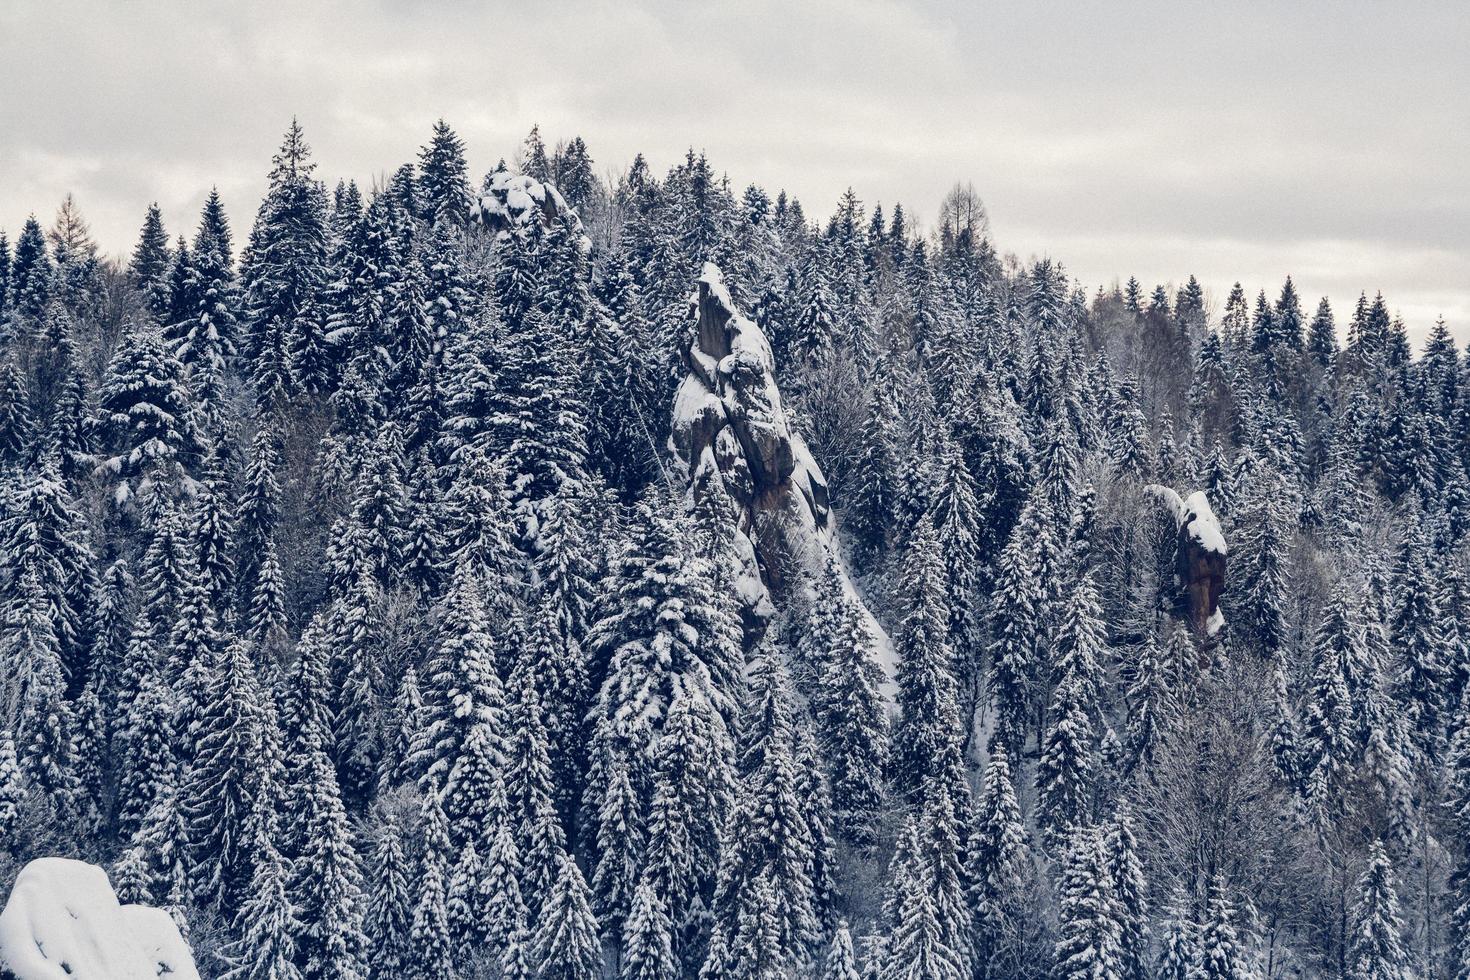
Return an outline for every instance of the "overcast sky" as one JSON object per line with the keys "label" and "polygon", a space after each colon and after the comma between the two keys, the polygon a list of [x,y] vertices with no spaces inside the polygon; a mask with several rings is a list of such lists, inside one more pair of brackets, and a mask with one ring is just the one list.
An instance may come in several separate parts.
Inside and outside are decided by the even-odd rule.
{"label": "overcast sky", "polygon": [[148,201],[160,201],[170,233],[191,232],[209,185],[218,184],[243,241],[282,130],[298,114],[326,178],[369,181],[411,158],[442,115],[465,139],[476,176],[511,154],[534,121],[550,141],[582,134],[601,170],[622,167],[640,150],[660,172],[693,145],[735,181],[793,192],[813,216],[828,214],[849,184],[867,204],[898,202],[927,221],[954,180],[972,181],[986,201],[1001,250],[1059,259],[1089,289],[1133,274],[1149,286],[1197,275],[1219,303],[1234,280],[1274,294],[1290,273],[1310,303],[1327,293],[1344,320],[1360,290],[1381,290],[1419,338],[1441,314],[1462,339],[1470,337],[1470,18],[1463,2],[1145,2],[742,0],[738,2],[411,0],[377,3],[0,0],[0,226],[13,235],[32,210],[48,222],[64,192],[72,191],[106,252],[130,251]]}

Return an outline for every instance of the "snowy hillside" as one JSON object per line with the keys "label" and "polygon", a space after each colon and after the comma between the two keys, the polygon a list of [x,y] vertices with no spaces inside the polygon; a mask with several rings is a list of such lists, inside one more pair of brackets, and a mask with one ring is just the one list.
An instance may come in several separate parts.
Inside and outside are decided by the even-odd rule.
{"label": "snowy hillside", "polygon": [[0,924],[0,957],[17,980],[415,980],[1267,980],[1470,977],[1470,368],[1443,324],[1419,352],[1384,297],[1304,303],[1293,280],[1252,299],[1240,285],[1216,303],[1193,276],[1171,285],[1077,283],[1055,259],[1021,260],[992,239],[979,194],[961,184],[943,201],[800,200],[778,188],[743,184],[691,149],[669,166],[599,159],[581,138],[480,149],[499,163],[481,179],[453,128],[439,121],[416,156],[365,188],[323,172],[299,124],[257,162],[268,190],[258,203],[211,193],[197,218],[147,207],[132,254],[108,259],[70,198],[52,226],[0,214],[0,452],[0,885],[15,884]]}

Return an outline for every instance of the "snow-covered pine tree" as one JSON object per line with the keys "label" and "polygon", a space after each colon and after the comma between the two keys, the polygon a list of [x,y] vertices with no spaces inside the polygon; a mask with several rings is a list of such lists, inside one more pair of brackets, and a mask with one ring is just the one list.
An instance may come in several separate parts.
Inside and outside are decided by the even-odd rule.
{"label": "snow-covered pine tree", "polygon": [[1034,523],[1023,517],[1017,524],[999,557],[993,581],[990,602],[991,665],[987,680],[996,719],[992,742],[1019,759],[1033,725],[1033,689],[1037,675],[1042,611],[1040,589],[1034,557],[1028,546],[1025,529]]}
{"label": "snow-covered pine tree", "polygon": [[884,672],[877,662],[874,641],[861,609],[844,591],[834,556],[827,558],[815,599],[823,613],[812,618],[812,643],[819,653],[817,685],[811,703],[817,741],[830,783],[837,833],[864,848],[874,842],[879,811],[883,798],[883,776],[886,752],[887,718],[880,690]]}
{"label": "snow-covered pine tree", "polygon": [[960,686],[964,717],[974,713],[983,662],[981,610],[981,580],[984,564],[981,550],[984,533],[974,479],[967,468],[962,450],[955,440],[949,439],[942,446],[938,492],[933,504],[937,539],[945,568],[946,594],[949,605],[949,641],[955,660],[956,679]]}
{"label": "snow-covered pine tree", "polygon": [[871,551],[883,547],[889,538],[897,511],[899,465],[901,438],[898,426],[899,413],[896,393],[890,365],[881,356],[874,366],[869,388],[869,402],[859,436],[859,454],[852,465],[842,500],[847,526],[860,546]]}
{"label": "snow-covered pine tree", "polygon": [[450,872],[451,844],[448,825],[437,793],[431,790],[423,794],[419,823],[420,845],[414,889],[416,896],[410,933],[409,974],[413,976],[453,978],[457,976],[453,955],[454,947],[448,921],[448,889]]}
{"label": "snow-covered pine tree", "polygon": [[150,671],[142,680],[136,697],[129,702],[126,713],[118,719],[114,735],[119,765],[116,804],[116,824],[119,836],[126,840],[140,827],[159,792],[161,786],[174,779],[176,741],[174,724],[175,710],[172,691],[156,671]]}
{"label": "snow-covered pine tree", "polygon": [[585,722],[589,704],[587,659],[579,641],[564,634],[557,624],[558,615],[543,602],[530,608],[525,618],[526,643],[520,658],[526,667],[538,692],[542,724],[545,729],[552,781],[552,796],[559,814],[569,823],[581,796],[585,766]]}
{"label": "snow-covered pine tree", "polygon": [[666,905],[649,878],[645,877],[636,884],[622,935],[622,980],[661,980],[678,975],[678,967],[672,951],[672,926]]}
{"label": "snow-covered pine tree", "polygon": [[[511,328],[503,346],[503,359],[498,371],[492,411],[488,421],[492,443],[510,476],[511,495],[520,504],[538,512],[543,502],[557,494],[565,484],[578,485],[585,480],[586,449],[583,410],[578,394],[569,341],[557,324],[536,310],[530,311],[521,325],[508,315]],[[533,532],[538,523],[533,520],[525,530]]]}
{"label": "snow-covered pine tree", "polygon": [[1353,980],[1402,980],[1412,975],[1409,964],[1409,956],[1402,939],[1403,923],[1398,911],[1399,905],[1393,866],[1381,841],[1375,840],[1370,848],[1368,865],[1358,883],[1358,898],[1353,911],[1348,976]]}
{"label": "snow-covered pine tree", "polygon": [[812,860],[809,871],[813,884],[814,905],[824,936],[834,927],[836,908],[841,899],[838,882],[839,870],[833,833],[834,821],[830,790],[822,766],[818,748],[809,724],[802,722],[797,729],[796,758],[798,776],[797,789],[812,839]]}
{"label": "snow-covered pine tree", "polygon": [[884,915],[891,920],[892,928],[881,963],[880,980],[959,980],[968,975],[959,951],[946,944],[928,864],[918,857],[920,849],[916,823],[911,814],[895,849],[889,908]]}
{"label": "snow-covered pine tree", "polygon": [[698,970],[703,943],[708,940],[709,923],[703,920],[712,903],[723,830],[735,796],[731,741],[723,722],[706,701],[682,690],[671,707],[652,762],[652,791],[648,814],[644,869],[670,910],[674,932],[674,953],[684,967]]}
{"label": "snow-covered pine tree", "polygon": [[168,297],[167,277],[171,261],[167,236],[158,204],[154,202],[148,206],[138,240],[131,257],[128,268],[129,277],[144,298],[147,309],[157,319],[167,311]]}
{"label": "snow-covered pine tree", "polygon": [[414,752],[421,739],[426,717],[417,672],[411,664],[404,669],[395,693],[384,742],[384,752],[380,764],[378,792],[380,797],[399,786],[416,780]]}
{"label": "snow-covered pine tree", "polygon": [[498,651],[485,617],[481,582],[470,565],[461,565],[438,612],[438,643],[424,692],[424,722],[421,735],[415,741],[409,761],[410,770],[421,774],[421,787],[427,792],[446,792],[444,803],[457,837],[478,833],[489,800],[482,793],[487,789],[478,777],[488,769],[498,772],[508,758],[504,744],[509,732],[504,718],[505,698],[499,674]]}
{"label": "snow-covered pine tree", "polygon": [[1361,627],[1348,586],[1344,585],[1335,590],[1312,638],[1312,675],[1307,697],[1302,734],[1301,778],[1328,787],[1357,760],[1360,744],[1356,721],[1370,663],[1363,644]]}
{"label": "snow-covered pine tree", "polygon": [[157,327],[138,326],[128,332],[114,354],[99,392],[96,428],[101,454],[94,474],[113,485],[113,500],[125,505],[144,483],[155,479],[155,472],[166,483],[176,483],[197,458],[201,446],[193,402],[182,363],[167,348]]}
{"label": "snow-covered pine tree", "polygon": [[139,827],[128,843],[128,852],[120,861],[143,899],[167,908],[176,921],[180,921],[190,899],[189,826],[178,796],[177,775],[169,773]]}
{"label": "snow-covered pine tree", "polygon": [[383,588],[390,588],[400,582],[405,564],[406,542],[405,533],[409,523],[409,497],[403,479],[404,464],[398,426],[390,421],[381,425],[361,466],[354,491],[350,520],[353,527],[352,545],[358,570],[366,568]]}
{"label": "snow-covered pine tree", "polygon": [[412,957],[411,937],[415,904],[411,887],[411,866],[405,852],[402,827],[397,816],[389,810],[373,837],[364,934],[373,952],[368,963],[368,975],[375,980],[391,980],[400,976],[409,969]]}
{"label": "snow-covered pine tree", "polygon": [[1272,689],[1270,709],[1271,728],[1270,735],[1270,745],[1273,767],[1282,784],[1298,792],[1304,790],[1303,753],[1302,737],[1296,709],[1291,702],[1285,671],[1279,663],[1272,671]]}
{"label": "snow-covered pine tree", "polygon": [[527,913],[519,883],[522,869],[515,831],[503,785],[497,782],[494,787],[486,828],[489,845],[484,860],[484,871],[480,884],[480,901],[487,914],[484,926],[486,948],[498,951],[498,963],[503,977],[528,976],[531,953],[527,936]]}
{"label": "snow-covered pine tree", "polygon": [[963,776],[961,749],[963,727],[953,670],[953,656],[948,643],[948,612],[943,565],[933,525],[927,515],[920,520],[910,541],[905,563],[905,617],[896,641],[899,659],[895,675],[899,716],[892,733],[890,767],[894,788],[911,802],[922,802],[922,789],[931,777],[956,788]]}
{"label": "snow-covered pine tree", "polygon": [[0,465],[8,470],[20,468],[28,457],[36,425],[31,408],[29,388],[25,375],[12,356],[6,356],[0,368]]}
{"label": "snow-covered pine tree", "polygon": [[[706,563],[692,552],[692,545],[670,517],[642,503],[637,510],[631,537],[613,563],[613,592],[604,614],[589,631],[587,647],[595,663],[607,665],[604,679],[589,716],[597,737],[626,743],[632,760],[646,761],[665,722],[665,713],[682,688],[705,700],[724,720],[732,717],[741,658],[739,626],[725,596],[715,594],[710,586]],[[594,785],[590,804],[601,800]]]}
{"label": "snow-covered pine tree", "polygon": [[213,910],[236,909],[252,884],[253,869],[262,828],[253,827],[262,812],[262,802],[274,799],[277,784],[272,745],[277,736],[266,727],[275,723],[265,706],[246,642],[234,639],[208,666],[208,682],[198,721],[195,756],[185,785],[185,809],[190,823],[195,894]]}
{"label": "snow-covered pine tree", "polygon": [[453,227],[462,227],[468,222],[470,197],[464,144],[442,117],[435,123],[430,141],[419,152],[418,194],[421,218],[430,225],[443,224]]}
{"label": "snow-covered pine tree", "polygon": [[314,394],[325,390],[324,339],[314,303],[327,275],[327,200],[324,186],[314,178],[315,165],[300,125],[293,119],[277,154],[273,158],[267,194],[258,211],[241,270],[246,326],[242,355],[251,367],[251,379],[261,403],[272,404],[295,388]]}
{"label": "snow-covered pine tree", "polygon": [[458,856],[450,870],[446,904],[446,921],[455,958],[462,966],[467,965],[468,958],[483,940],[484,909],[480,905],[479,883],[484,868],[473,838],[467,838],[459,849]]}
{"label": "snow-covered pine tree", "polygon": [[1092,719],[1103,718],[1103,669],[1107,661],[1106,634],[1094,576],[1089,570],[1081,570],[1073,582],[1063,603],[1054,643],[1054,653],[1050,679],[1054,689],[1070,682],[1076,684],[1083,708]]}
{"label": "snow-covered pine tree", "polygon": [[243,608],[248,605],[258,585],[259,569],[276,541],[280,514],[282,493],[277,474],[282,468],[279,444],[279,433],[272,418],[264,417],[257,421],[258,427],[251,440],[243,472],[240,479],[235,531],[238,600]]}
{"label": "snow-covered pine tree", "polygon": [[566,853],[566,836],[554,798],[554,789],[540,699],[528,664],[523,660],[512,673],[510,685],[512,695],[507,714],[509,730],[505,783],[513,817],[518,821],[518,841],[522,862],[523,895],[533,922],[553,888],[560,864]]}
{"label": "snow-covered pine tree", "polygon": [[7,851],[13,850],[15,843],[15,834],[26,792],[13,738],[9,730],[0,730],[0,847]]}
{"label": "snow-covered pine tree", "polygon": [[966,901],[962,846],[960,841],[961,829],[948,786],[937,777],[931,777],[932,785],[923,792],[924,803],[919,826],[919,856],[940,930],[941,941],[960,962],[963,970],[968,973],[972,964],[972,912]]}
{"label": "snow-covered pine tree", "polygon": [[188,375],[195,402],[203,408],[209,429],[215,432],[219,421],[227,361],[234,356],[240,301],[233,268],[232,243],[228,222],[218,191],[214,188],[206,200],[192,249],[188,272],[187,294],[193,305],[184,321],[171,325],[170,330],[178,339],[176,353]]}
{"label": "snow-covered pine tree", "polygon": [[1151,634],[1145,637],[1133,668],[1133,678],[1127,692],[1129,711],[1125,743],[1129,769],[1151,765],[1164,728],[1169,725],[1176,708],[1169,672],[1161,662],[1156,637]]}
{"label": "snow-covered pine tree", "polygon": [[597,922],[590,907],[590,891],[575,861],[568,855],[563,854],[553,887],[545,902],[534,937],[535,959],[541,980],[594,980],[600,975],[601,959]]}
{"label": "snow-covered pine tree", "polygon": [[319,753],[324,756],[331,750],[331,723],[329,699],[329,675],[323,614],[318,613],[307,626],[296,646],[295,661],[285,682],[281,712],[285,767],[282,806],[282,852],[293,861],[300,855],[307,836],[307,821],[318,806],[315,767]]}
{"label": "snow-covered pine tree", "polygon": [[1281,648],[1286,636],[1285,609],[1289,579],[1287,516],[1284,512],[1288,496],[1280,475],[1259,475],[1245,487],[1234,520],[1239,545],[1231,549],[1232,558],[1240,570],[1239,587],[1231,590],[1240,596],[1227,614],[1233,624],[1238,643],[1266,658],[1274,656]]}
{"label": "snow-covered pine tree", "polygon": [[288,645],[286,598],[287,587],[277,554],[274,536],[266,539],[258,566],[255,570],[255,584],[250,596],[243,624],[245,637],[249,640],[260,664],[279,663]]}
{"label": "snow-covered pine tree", "polygon": [[329,663],[332,687],[331,698],[332,754],[338,773],[343,802],[356,812],[366,805],[376,784],[383,737],[381,726],[383,635],[386,598],[368,566],[361,566],[347,594],[331,607],[327,626],[333,655]]}
{"label": "snow-covered pine tree", "polygon": [[[790,967],[807,962],[821,933],[812,870],[817,845],[800,796],[795,753],[796,734],[788,697],[789,683],[781,652],[768,642],[759,650],[752,671],[749,709],[742,730],[743,749],[741,785],[724,832],[721,862],[713,907],[715,935],[729,950],[735,950],[746,919],[757,913],[770,916],[771,961]],[[754,908],[756,882],[762,882],[768,908]]]}
{"label": "snow-covered pine tree", "polygon": [[834,931],[832,940],[822,967],[821,980],[862,980],[858,969],[851,936],[847,921],[843,918]]}
{"label": "snow-covered pine tree", "polygon": [[606,746],[600,768],[605,785],[598,821],[597,857],[591,885],[594,897],[594,908],[603,929],[611,936],[617,938],[629,933],[632,925],[625,925],[640,881],[647,885],[650,880],[646,874],[639,878],[645,864],[644,849],[646,836],[643,803],[633,784],[626,756],[615,746]]}
{"label": "snow-covered pine tree", "polygon": [[1146,964],[1146,952],[1151,943],[1148,921],[1148,890],[1133,828],[1132,807],[1125,802],[1119,805],[1111,821],[1107,824],[1104,839],[1105,858],[1112,883],[1115,912],[1119,926],[1119,953],[1122,980],[1148,980],[1149,975]]}
{"label": "snow-covered pine tree", "polygon": [[300,806],[297,822],[303,832],[299,855],[292,863],[292,882],[288,892],[302,922],[297,957],[303,980],[361,980],[366,940],[362,932],[361,874],[354,835],[343,805],[335,772],[324,751],[317,747],[302,764],[297,775],[301,784],[294,795]]}
{"label": "snow-covered pine tree", "polygon": [[1406,544],[1397,585],[1398,596],[1391,623],[1391,637],[1398,660],[1394,690],[1409,724],[1413,743],[1420,754],[1433,754],[1442,746],[1445,705],[1444,700],[1449,673],[1442,661],[1445,646],[1441,613],[1431,572],[1423,556],[1423,542]]}
{"label": "snow-covered pine tree", "polygon": [[467,566],[466,574],[479,578],[488,614],[497,621],[509,614],[519,589],[522,560],[511,540],[515,529],[506,492],[505,471],[477,446],[467,445],[455,453],[453,479],[443,501],[443,552],[446,575],[452,579],[461,566]]}
{"label": "snow-covered pine tree", "polygon": [[1159,980],[1198,980],[1201,968],[1198,931],[1192,919],[1187,896],[1180,888],[1174,894],[1162,932],[1159,952],[1155,963],[1154,974]]}
{"label": "snow-covered pine tree", "polygon": [[60,644],[52,625],[51,608],[44,595],[35,568],[26,569],[5,604],[0,629],[0,662],[12,665],[5,692],[21,753],[22,768],[29,784],[64,808],[70,805],[79,788],[76,772],[76,723],[71,703],[66,698],[66,683]]}
{"label": "snow-covered pine tree", "polygon": [[[63,681],[69,694],[78,693],[86,677],[90,653],[87,642],[93,601],[97,585],[94,569],[95,559],[85,517],[50,463],[11,483],[0,518],[0,542],[4,542],[0,559],[0,583],[4,583],[15,614],[31,579],[40,596],[34,598],[47,610],[44,614],[56,643]],[[10,661],[18,664],[17,677],[26,676],[26,661]]]}
{"label": "snow-covered pine tree", "polygon": [[1210,883],[1200,938],[1200,957],[1199,980],[1251,980],[1252,973],[1247,964],[1245,952],[1235,925],[1236,911],[1227,894],[1223,877],[1217,875]]}
{"label": "snow-covered pine tree", "polygon": [[37,322],[44,313],[53,290],[53,266],[39,222],[32,214],[25,222],[17,239],[9,272],[9,285],[10,305],[15,315]]}
{"label": "snow-covered pine tree", "polygon": [[1043,827],[1049,840],[1056,842],[1064,841],[1074,829],[1087,823],[1092,809],[1094,787],[1099,767],[1097,735],[1091,716],[1095,702],[1088,702],[1083,681],[1077,675],[1068,675],[1055,688],[1048,711],[1049,722],[1042,743],[1042,751],[1036,773],[1038,823]]}
{"label": "snow-covered pine tree", "polygon": [[234,521],[229,499],[220,447],[217,443],[206,456],[201,474],[201,479],[197,481],[191,517],[196,545],[198,572],[201,584],[214,608],[218,620],[227,621],[230,616],[235,585],[234,546]]}
{"label": "snow-covered pine tree", "polygon": [[[239,906],[238,925],[239,937],[227,950],[228,970],[222,975],[225,980],[298,980],[302,975],[296,963],[296,943],[301,927],[288,892],[289,865],[271,841],[270,820],[261,815],[254,823],[254,838],[249,845],[252,855],[253,869],[248,888]],[[268,810],[271,804],[267,802],[260,808]]]}
{"label": "snow-covered pine tree", "polygon": [[973,925],[971,939],[975,972],[982,977],[992,976],[992,963],[1003,955],[1002,944],[1016,927],[1016,918],[1020,912],[1018,905],[1030,873],[1030,851],[1006,751],[998,745],[987,763],[969,834],[965,869]]}
{"label": "snow-covered pine tree", "polygon": [[1067,842],[1058,899],[1059,933],[1056,949],[1057,977],[1070,980],[1121,980],[1125,975],[1119,926],[1115,907],[1114,888],[1099,832],[1095,827],[1079,826],[1073,829]]}

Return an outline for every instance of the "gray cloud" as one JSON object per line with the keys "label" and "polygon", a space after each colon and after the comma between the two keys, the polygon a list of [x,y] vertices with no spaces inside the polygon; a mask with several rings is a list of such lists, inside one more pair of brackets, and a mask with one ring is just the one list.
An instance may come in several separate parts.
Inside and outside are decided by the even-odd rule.
{"label": "gray cloud", "polygon": [[1382,290],[1420,336],[1440,313],[1470,338],[1470,128],[1464,125],[1470,70],[1460,48],[1470,32],[1470,13],[1455,3],[1304,2],[1203,5],[1158,2],[961,4],[958,0],[773,2],[488,3],[453,0],[366,3],[124,3],[0,0],[0,61],[7,69],[0,106],[0,225],[14,231],[32,209],[45,217],[72,190],[108,251],[126,252],[149,200],[160,200],[171,232],[189,231],[208,187],[219,185],[242,237],[261,193],[271,154],[291,114],[301,116],[325,176],[370,180],[412,157],[434,119],[443,114],[465,137],[478,170],[511,153],[534,120],[550,137],[584,135],[601,167],[623,166],[639,150],[664,167],[693,145],[736,180],[789,189],[822,214],[849,184],[864,198],[932,215],[951,181],[972,179],[988,201],[1001,248],[1058,257],[1088,288],[1133,274],[1149,285],[1197,275],[1221,297],[1235,279],[1273,293],[1289,272],[1310,297],[1325,293],[1347,311],[1361,289]]}

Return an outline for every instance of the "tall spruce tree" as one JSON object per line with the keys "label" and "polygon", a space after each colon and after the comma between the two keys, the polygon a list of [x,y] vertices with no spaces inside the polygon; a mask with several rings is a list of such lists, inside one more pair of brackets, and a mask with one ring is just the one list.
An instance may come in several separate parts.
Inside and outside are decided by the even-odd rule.
{"label": "tall spruce tree", "polygon": [[921,801],[924,784],[932,778],[956,788],[964,773],[961,752],[963,729],[954,676],[952,653],[948,643],[948,613],[943,566],[933,525],[926,515],[917,527],[908,548],[905,564],[905,617],[896,643],[899,659],[896,676],[899,717],[893,730],[890,763],[893,785],[908,801]]}
{"label": "tall spruce tree", "polygon": [[418,184],[420,215],[430,225],[442,223],[459,228],[468,222],[470,196],[463,143],[444,120],[440,119],[435,123],[429,143],[420,150]]}
{"label": "tall spruce tree", "polygon": [[545,904],[534,939],[538,975],[544,980],[594,980],[600,974],[601,961],[597,923],[590,906],[590,892],[575,861],[563,855],[553,888]]}
{"label": "tall spruce tree", "polygon": [[1093,980],[1121,980],[1125,975],[1121,935],[1114,906],[1113,883],[1097,828],[1080,827],[1074,830],[1067,844],[1058,899],[1059,933],[1056,950],[1057,977]]}

